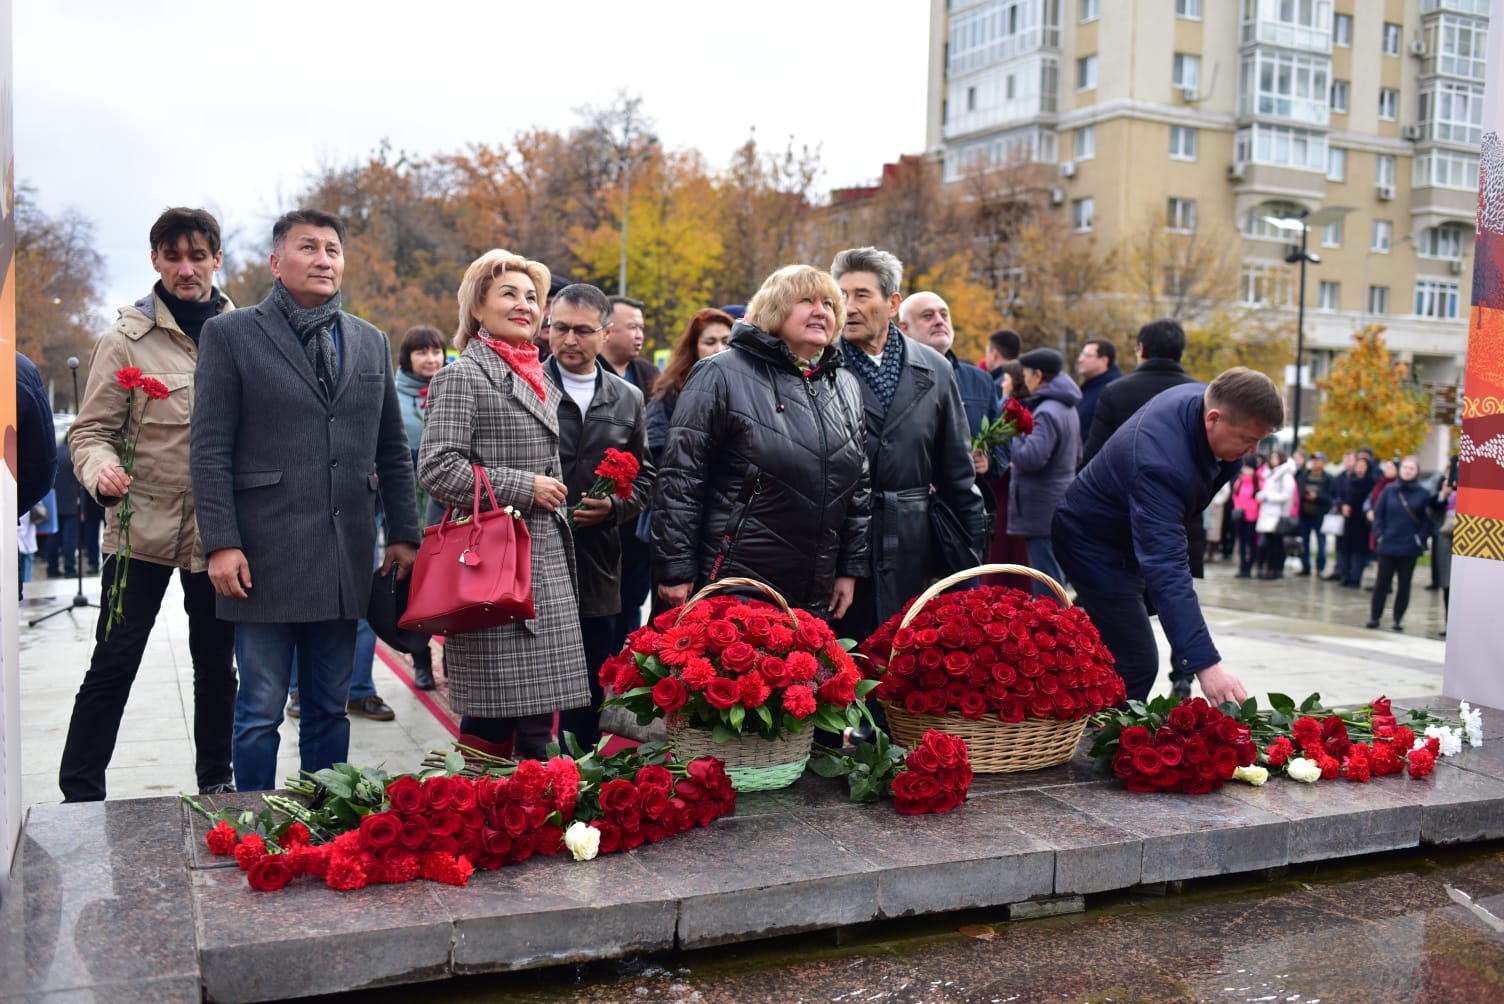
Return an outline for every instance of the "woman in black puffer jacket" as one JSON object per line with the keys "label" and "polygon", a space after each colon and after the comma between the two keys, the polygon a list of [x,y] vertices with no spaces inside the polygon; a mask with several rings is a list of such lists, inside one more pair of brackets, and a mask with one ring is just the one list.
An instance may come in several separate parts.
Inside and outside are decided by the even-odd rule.
{"label": "woman in black puffer jacket", "polygon": [[662,453],[654,503],[653,557],[660,598],[670,606],[684,602],[693,588],[730,576],[747,576],[771,585],[793,605],[830,619],[841,616],[850,604],[855,577],[865,574],[870,497],[860,389],[854,376],[842,369],[836,342],[845,312],[839,288],[827,272],[808,266],[787,266],[768,277],[733,330],[730,350],[702,360],[694,367],[680,395]]}

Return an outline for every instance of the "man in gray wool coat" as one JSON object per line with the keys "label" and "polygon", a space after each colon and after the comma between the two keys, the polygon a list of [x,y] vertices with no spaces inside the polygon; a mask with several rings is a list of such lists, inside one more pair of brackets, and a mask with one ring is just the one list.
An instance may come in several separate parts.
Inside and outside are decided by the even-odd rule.
{"label": "man in gray wool coat", "polygon": [[337,216],[305,208],[285,214],[274,223],[270,261],[274,289],[261,304],[215,317],[203,329],[197,370],[191,451],[197,518],[220,617],[236,622],[236,659],[240,674],[232,749],[236,788],[244,792],[276,787],[278,731],[295,655],[299,671],[301,767],[309,772],[347,759],[349,731],[346,703],[353,667],[356,621],[365,615],[370,593],[377,496],[385,511],[388,544],[383,565],[406,577],[421,539],[410,454],[395,387],[389,343],[381,331],[341,309],[345,228]]}

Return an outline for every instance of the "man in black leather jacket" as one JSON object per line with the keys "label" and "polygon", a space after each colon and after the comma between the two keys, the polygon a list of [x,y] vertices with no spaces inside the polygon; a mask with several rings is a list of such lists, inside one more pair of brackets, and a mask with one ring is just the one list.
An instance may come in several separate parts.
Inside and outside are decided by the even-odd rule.
{"label": "man in black leather jacket", "polygon": [[951,364],[933,349],[905,337],[893,321],[899,306],[903,267],[894,255],[868,246],[841,251],[830,268],[843,290],[846,316],[840,344],[847,364],[860,379],[866,427],[866,450],[871,481],[872,513],[869,528],[870,577],[858,580],[852,608],[836,627],[840,636],[864,639],[932,581],[929,511],[933,493],[949,504],[964,524],[980,534],[984,519],[981,495],[977,488],[965,412]]}

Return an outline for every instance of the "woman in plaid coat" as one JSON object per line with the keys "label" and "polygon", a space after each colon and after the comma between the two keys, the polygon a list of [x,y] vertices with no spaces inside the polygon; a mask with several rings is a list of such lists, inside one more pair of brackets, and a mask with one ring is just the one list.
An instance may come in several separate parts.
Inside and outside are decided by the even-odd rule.
{"label": "woman in plaid coat", "polygon": [[468,511],[473,503],[473,462],[483,466],[499,505],[511,505],[524,515],[532,540],[534,619],[447,638],[444,660],[451,706],[462,715],[460,743],[489,752],[508,753],[519,717],[589,704],[590,696],[579,624],[572,538],[564,511],[565,486],[559,479],[557,408],[561,391],[544,377],[532,339],[541,325],[542,300],[551,279],[545,265],[499,249],[488,252],[469,266],[459,289],[459,324],[455,341],[462,355],[432,378],[418,463],[419,484],[436,500]]}

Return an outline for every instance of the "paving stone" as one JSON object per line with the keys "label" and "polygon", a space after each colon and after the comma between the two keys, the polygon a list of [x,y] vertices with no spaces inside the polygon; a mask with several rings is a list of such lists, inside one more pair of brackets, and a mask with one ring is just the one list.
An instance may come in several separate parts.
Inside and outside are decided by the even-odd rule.
{"label": "paving stone", "polygon": [[132,799],[119,801],[33,807],[27,814],[0,921],[0,996],[86,990],[108,984],[124,987],[142,982],[197,978],[193,916],[188,879],[182,863],[180,817],[175,807],[162,799]]}
{"label": "paving stone", "polygon": [[723,819],[656,845],[641,847],[630,853],[679,901],[678,944],[685,949],[869,921],[879,915],[877,869],[844,849],[800,819],[776,816]]}
{"label": "paving stone", "polygon": [[947,814],[911,816],[898,815],[890,802],[866,804],[860,813],[801,814],[800,818],[844,850],[868,862],[878,874],[878,907],[883,918],[1000,905],[1049,894],[1053,889],[1054,852],[1047,842],[1015,829],[995,808],[1000,799],[975,800]]}
{"label": "paving stone", "polygon": [[[1137,836],[1070,805],[1045,791],[1018,791],[979,804],[1003,816],[1012,826],[1045,842],[1055,849],[1053,891],[1055,895],[1082,894],[1119,889],[1140,884],[1143,863],[1143,841]],[[1111,782],[1093,782],[1100,787],[1107,787]]]}
{"label": "paving stone", "polygon": [[1420,839],[1422,811],[1399,777],[1378,778],[1364,785],[1338,780],[1304,784],[1273,776],[1267,784],[1257,787],[1232,781],[1220,789],[1223,795],[1289,820],[1289,859],[1292,863],[1316,861],[1416,846]]}
{"label": "paving stone", "polygon": [[1200,795],[1131,792],[1115,786],[1094,785],[1056,788],[1050,795],[1092,816],[1143,838],[1142,883],[1233,873],[1287,864],[1290,822],[1270,812],[1223,796],[1218,792]]}
{"label": "paving stone", "polygon": [[473,876],[467,887],[435,887],[439,899],[455,922],[453,965],[455,973],[473,973],[531,968],[672,949],[675,944],[677,903],[657,878],[629,853],[605,855],[588,862],[577,862],[566,853]]}
{"label": "paving stone", "polygon": [[202,989],[196,977],[180,977],[168,979],[106,984],[89,988],[80,988],[22,995],[18,997],[0,997],[9,1004],[200,1004],[203,1000]]}
{"label": "paving stone", "polygon": [[354,893],[335,891],[314,880],[302,879],[275,893],[254,892],[241,871],[213,868],[192,872],[203,983],[208,998],[224,1002],[264,1001],[448,978],[453,932],[450,915],[439,899],[436,883],[421,881],[392,886],[371,886]]}

